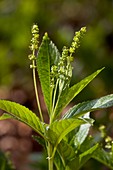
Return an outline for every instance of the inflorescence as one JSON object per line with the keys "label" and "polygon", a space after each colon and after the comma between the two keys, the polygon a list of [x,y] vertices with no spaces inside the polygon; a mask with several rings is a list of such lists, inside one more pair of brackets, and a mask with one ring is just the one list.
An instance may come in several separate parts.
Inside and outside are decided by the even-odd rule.
{"label": "inflorescence", "polygon": [[[31,54],[28,56],[29,60],[34,61],[36,60],[36,53],[38,49],[39,41],[39,30],[38,25],[34,24],[32,27],[31,31],[32,35],[31,43],[29,47],[32,53],[33,54]],[[36,67],[33,62],[30,66],[30,68],[36,68]]]}
{"label": "inflorescence", "polygon": [[69,86],[72,75],[72,69],[73,69],[71,65],[71,63],[73,60],[73,54],[74,54],[76,49],[79,48],[80,44],[80,42],[82,38],[86,32],[86,27],[83,27],[79,30],[81,31],[76,32],[71,45],[70,48],[67,48],[65,45],[63,48],[61,57],[60,57],[58,65],[55,65],[51,67],[51,87],[54,87],[55,84],[57,79],[59,79],[59,90],[63,90],[68,86]]}
{"label": "inflorescence", "polygon": [[[53,109],[56,101],[59,97],[57,99],[56,95],[58,91],[59,95],[60,96],[62,91],[69,87],[72,75],[72,68],[73,70],[71,63],[73,60],[74,59],[73,54],[75,53],[76,49],[78,49],[80,45],[80,42],[82,38],[86,32],[86,27],[84,27],[80,29],[81,30],[75,33],[71,46],[69,47],[71,48],[67,48],[66,46],[63,47],[61,56],[60,56],[58,60],[58,64],[54,65],[51,66],[50,71],[50,85],[52,93],[53,99]],[[28,57],[32,62],[31,66],[29,67],[33,69],[33,72],[35,72],[36,65],[35,65],[37,53],[38,53],[39,37],[39,29],[37,25],[35,24],[34,24],[31,31],[32,33],[32,37],[30,47],[30,49],[32,53]],[[46,32],[43,38],[47,38],[47,34]],[[35,73],[34,74],[35,76]]]}

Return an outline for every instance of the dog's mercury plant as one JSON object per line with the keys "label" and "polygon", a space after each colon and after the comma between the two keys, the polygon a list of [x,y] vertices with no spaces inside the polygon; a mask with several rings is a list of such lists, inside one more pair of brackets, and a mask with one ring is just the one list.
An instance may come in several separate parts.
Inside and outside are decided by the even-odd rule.
{"label": "dog's mercury plant", "polygon": [[[72,76],[72,69],[73,69],[71,64],[74,59],[74,54],[79,47],[81,41],[83,37],[86,32],[86,27],[81,28],[80,31],[76,32],[71,45],[69,48],[64,45],[61,55],[57,48],[54,44],[49,38],[46,32],[39,47],[39,30],[38,25],[34,24],[31,31],[32,33],[32,37],[30,47],[31,53],[28,57],[31,62],[30,67],[33,72],[33,78],[34,86],[38,108],[40,114],[40,118],[33,112],[27,108],[17,103],[5,100],[0,100],[0,108],[6,112],[0,118],[2,120],[12,118],[16,119],[23,122],[32,128],[37,134],[34,138],[46,149],[47,153],[48,166],[48,170],[78,170],[91,158],[95,159],[109,167],[111,169],[113,169],[113,143],[110,137],[105,138],[106,145],[102,148],[102,146],[99,142],[97,143],[94,138],[89,135],[89,130],[92,125],[94,121],[90,118],[90,112],[106,108],[113,106],[113,94],[102,97],[98,99],[83,102],[76,105],[69,109],[66,113],[62,115],[63,110],[73,99],[77,95],[103,70],[103,68],[98,70],[89,76],[85,78],[76,84],[70,87],[70,83]],[[48,110],[49,122],[47,125],[45,122],[40,105],[38,94],[38,88],[36,82],[36,69],[38,72],[39,78],[47,109]],[[107,152],[104,148],[110,149]]]}

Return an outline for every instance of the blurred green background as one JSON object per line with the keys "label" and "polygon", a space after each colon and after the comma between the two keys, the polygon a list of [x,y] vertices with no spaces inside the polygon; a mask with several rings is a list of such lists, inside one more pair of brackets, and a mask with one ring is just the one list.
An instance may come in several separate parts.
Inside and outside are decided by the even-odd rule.
{"label": "blurred green background", "polygon": [[[113,0],[102,0],[104,1],[96,0],[0,0],[0,98],[7,98],[25,105],[31,109],[35,110],[33,86],[32,85],[32,74],[29,68],[29,64],[28,56],[30,52],[29,47],[31,36],[30,30],[33,24],[34,23],[38,23],[40,30],[40,41],[45,31],[48,32],[49,36],[58,47],[59,51],[61,51],[64,45],[70,46],[74,33],[74,32],[79,30],[83,26],[87,26],[87,33],[84,38],[79,49],[76,53],[75,57],[72,84],[80,80],[100,68],[105,67],[104,71],[78,96],[76,98],[74,101],[76,103],[95,98],[112,93],[113,93],[113,25]],[[100,113],[95,113],[96,122],[97,126],[104,123],[106,125],[107,123],[107,129],[111,136],[113,136],[112,124],[113,124],[113,108],[105,110]],[[99,164],[97,169],[105,169]]]}

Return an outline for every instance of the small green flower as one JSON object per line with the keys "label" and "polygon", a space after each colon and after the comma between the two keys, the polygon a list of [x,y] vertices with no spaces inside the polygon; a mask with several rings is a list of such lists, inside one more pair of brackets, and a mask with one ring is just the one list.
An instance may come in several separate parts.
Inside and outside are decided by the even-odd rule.
{"label": "small green flower", "polygon": [[111,149],[112,147],[113,140],[112,139],[110,136],[107,136],[105,139],[105,144],[106,142],[105,148],[107,149]]}
{"label": "small green flower", "polygon": [[109,136],[108,135],[105,139],[106,144],[107,142],[111,142],[112,140],[113,139]]}
{"label": "small green flower", "polygon": [[100,134],[101,132],[101,137],[104,138],[105,138],[106,134],[106,127],[103,125],[102,124],[99,128]]}
{"label": "small green flower", "polygon": [[35,55],[31,54],[29,55],[28,56],[29,60],[35,60],[36,59]]}

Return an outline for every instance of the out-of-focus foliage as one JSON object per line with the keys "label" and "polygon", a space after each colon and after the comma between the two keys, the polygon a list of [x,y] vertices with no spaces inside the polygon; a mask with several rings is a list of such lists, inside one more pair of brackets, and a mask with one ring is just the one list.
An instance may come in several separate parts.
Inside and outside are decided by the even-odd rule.
{"label": "out-of-focus foliage", "polygon": [[47,163],[47,159],[46,158],[47,156],[45,152],[43,151],[44,152],[40,152],[31,154],[29,158],[31,163],[29,165],[33,170],[37,170],[38,169],[43,170],[48,168]]}
{"label": "out-of-focus foliage", "polygon": [[3,170],[14,170],[14,168],[10,160],[10,163],[7,158],[7,155],[3,154],[0,150],[0,169]]}

